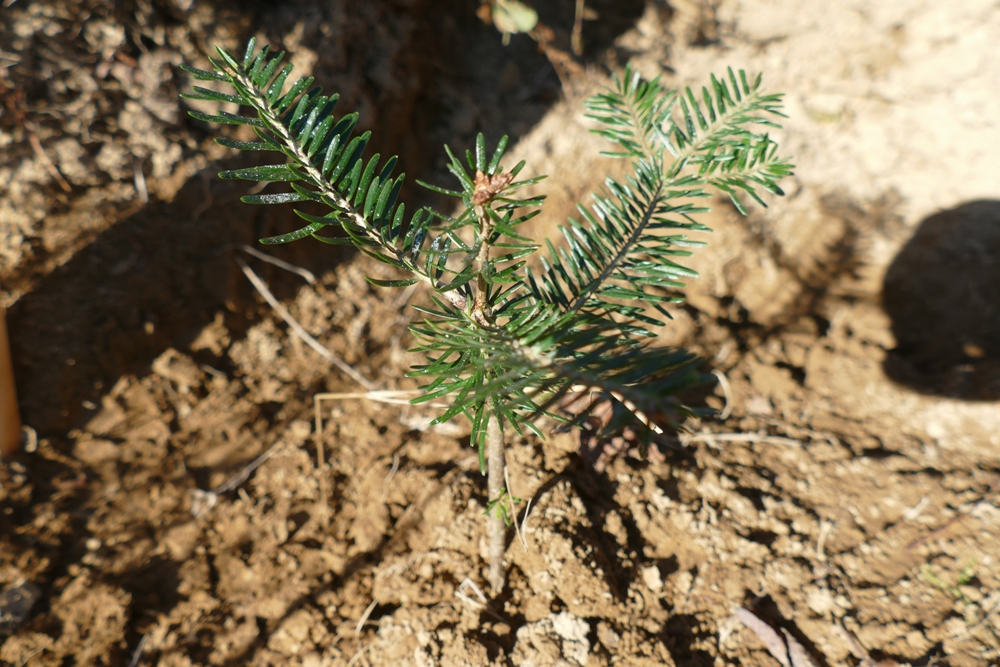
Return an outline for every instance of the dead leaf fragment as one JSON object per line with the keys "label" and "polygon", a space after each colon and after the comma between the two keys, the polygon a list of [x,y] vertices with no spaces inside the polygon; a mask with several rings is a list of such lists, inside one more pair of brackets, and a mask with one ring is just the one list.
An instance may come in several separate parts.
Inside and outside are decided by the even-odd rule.
{"label": "dead leaf fragment", "polygon": [[494,24],[498,30],[506,35],[513,33],[523,33],[530,32],[538,22],[538,14],[534,9],[516,0],[494,0],[493,6],[492,17]]}
{"label": "dead leaf fragment", "polygon": [[765,622],[748,610],[742,607],[737,607],[733,613],[763,642],[772,656],[776,658],[783,667],[792,667],[789,657],[787,648],[784,642],[775,630]]}
{"label": "dead leaf fragment", "polygon": [[744,607],[737,607],[734,612],[735,616],[760,639],[771,654],[784,667],[817,667],[804,647],[784,628],[780,628],[783,638],[768,624]]}
{"label": "dead leaf fragment", "polygon": [[781,628],[783,634],[787,643],[789,657],[793,667],[817,667],[812,660],[803,646],[785,629]]}

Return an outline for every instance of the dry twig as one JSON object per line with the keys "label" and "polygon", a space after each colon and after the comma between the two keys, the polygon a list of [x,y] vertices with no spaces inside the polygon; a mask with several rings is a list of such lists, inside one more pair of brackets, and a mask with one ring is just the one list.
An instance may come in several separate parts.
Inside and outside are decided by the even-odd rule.
{"label": "dry twig", "polygon": [[585,4],[585,0],[576,0],[574,23],[571,36],[571,47],[575,55],[579,56],[583,56],[582,35],[582,25],[586,9]]}
{"label": "dry twig", "polygon": [[52,161],[45,152],[38,137],[33,123],[27,119],[23,106],[24,95],[22,91],[15,90],[8,85],[6,78],[0,75],[0,93],[16,122],[26,134],[34,152],[41,163],[57,182],[63,191],[67,193],[71,192],[72,188]]}

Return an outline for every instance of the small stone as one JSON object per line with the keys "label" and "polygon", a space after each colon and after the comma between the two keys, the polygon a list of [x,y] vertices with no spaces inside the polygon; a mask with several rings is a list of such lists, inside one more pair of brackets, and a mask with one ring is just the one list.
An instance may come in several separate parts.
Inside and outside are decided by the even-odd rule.
{"label": "small stone", "polygon": [[614,631],[610,625],[603,621],[598,624],[597,633],[598,641],[607,648],[615,648],[620,642],[620,636]]}
{"label": "small stone", "polygon": [[189,559],[196,545],[200,532],[197,523],[192,521],[174,527],[168,530],[164,538],[164,543],[172,559],[179,562],[184,561]]}
{"label": "small stone", "polygon": [[573,641],[582,641],[586,640],[589,627],[586,621],[575,616],[568,612],[564,611],[552,617],[553,628],[557,635],[566,640]]}
{"label": "small stone", "polygon": [[74,447],[74,454],[78,460],[89,465],[94,465],[106,461],[111,461],[116,460],[119,456],[119,447],[113,442],[101,439],[95,439],[91,440],[79,440]]}
{"label": "small stone", "polygon": [[32,607],[41,595],[41,591],[33,582],[25,581],[0,593],[0,635],[6,635],[13,634],[19,626],[29,619]]}
{"label": "small stone", "polygon": [[655,566],[651,566],[642,569],[641,574],[644,582],[651,592],[657,593],[663,590],[663,584],[660,573],[659,568]]}
{"label": "small stone", "polygon": [[832,593],[827,589],[815,588],[807,592],[807,603],[810,609],[818,615],[822,616],[832,611],[835,605]]}

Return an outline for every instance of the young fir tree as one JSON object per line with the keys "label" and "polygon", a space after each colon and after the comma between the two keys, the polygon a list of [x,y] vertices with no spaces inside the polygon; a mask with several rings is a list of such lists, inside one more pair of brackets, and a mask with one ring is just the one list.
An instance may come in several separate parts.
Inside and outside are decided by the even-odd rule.
{"label": "young fir tree", "polygon": [[275,152],[281,157],[271,165],[221,172],[220,178],[289,183],[291,191],[243,196],[245,204],[319,203],[329,210],[322,216],[295,209],[304,224],[296,232],[260,240],[265,244],[281,244],[309,237],[331,244],[349,245],[399,270],[398,280],[368,280],[384,288],[426,284],[433,306],[413,306],[427,318],[410,327],[427,362],[414,367],[409,375],[423,381],[423,394],[416,402],[445,399],[452,405],[435,421],[439,423],[463,413],[472,423],[471,444],[479,450],[481,470],[488,475],[489,580],[495,591],[502,587],[506,526],[512,501],[504,487],[504,429],[539,432],[534,422],[543,414],[572,426],[588,419],[590,406],[566,414],[558,405],[570,395],[588,392],[613,403],[608,432],[631,426],[645,444],[691,412],[677,402],[676,394],[704,380],[691,353],[655,346],[650,327],[659,326],[684,279],[697,274],[675,261],[703,243],[688,240],[688,231],[708,231],[691,216],[708,210],[691,202],[711,195],[711,188],[727,193],[742,213],[738,192],[762,204],[757,188],[783,195],[777,181],[791,173],[792,165],[777,155],[777,145],[763,130],[781,115],[781,94],[762,95],[759,76],[753,80],[731,70],[698,92],[668,90],[657,81],[646,81],[628,68],[612,88],[586,102],[590,117],[599,124],[595,132],[619,145],[613,155],[631,161],[631,174],[623,181],[609,180],[590,206],[578,205],[580,217],[560,228],[564,241],[557,247],[546,240],[540,270],[532,271],[524,259],[541,248],[517,229],[538,213],[543,197],[518,199],[518,190],[541,179],[516,180],[525,162],[508,169],[502,164],[507,137],[489,152],[481,134],[462,160],[445,147],[459,190],[420,184],[457,200],[453,216],[422,207],[408,216],[398,198],[404,175],[394,175],[397,158],[363,157],[371,133],[352,135],[359,115],[334,116],[338,95],[325,96],[310,76],[291,84],[292,67],[251,40],[241,60],[220,47],[211,72],[184,66],[194,79],[226,83],[233,91],[224,93],[197,86],[184,97],[233,103],[252,109],[253,115],[190,113],[194,118],[211,123],[252,126],[257,139],[249,142],[218,137],[219,144],[241,150]]}

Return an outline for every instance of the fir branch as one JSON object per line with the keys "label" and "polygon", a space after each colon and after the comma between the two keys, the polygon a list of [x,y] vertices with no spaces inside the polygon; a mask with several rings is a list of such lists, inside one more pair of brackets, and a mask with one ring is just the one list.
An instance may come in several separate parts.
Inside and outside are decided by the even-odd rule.
{"label": "fir branch", "polygon": [[[309,225],[291,234],[264,240],[270,243],[284,243],[307,236],[319,237],[318,232],[326,226],[341,226],[362,252],[412,274],[415,279],[434,288],[459,309],[465,309],[468,301],[461,291],[446,291],[428,266],[422,267],[414,260],[420,245],[393,243],[402,231],[401,208],[395,209],[395,201],[404,176],[390,177],[396,158],[390,158],[377,176],[379,156],[371,157],[363,171],[360,156],[370,134],[366,133],[348,143],[347,139],[356,122],[356,115],[347,116],[337,122],[332,112],[337,96],[323,97],[318,87],[306,92],[312,78],[302,79],[283,96],[278,95],[292,67],[288,66],[275,77],[283,53],[267,60],[268,47],[255,52],[255,42],[251,38],[242,64],[224,49],[217,49],[220,60],[212,59],[217,73],[233,86],[239,95],[209,96],[200,89],[196,98],[235,101],[254,109],[258,117],[254,119],[224,113],[211,118],[193,111],[191,115],[202,120],[251,125],[262,141],[258,143],[241,143],[234,146],[243,149],[281,151],[293,163],[224,172],[219,177],[251,180],[292,182],[294,192],[243,197],[245,203],[266,204],[314,200],[328,204],[335,212],[322,218],[296,211]],[[411,229],[417,233],[423,221],[419,213],[410,222]],[[296,181],[305,183],[309,188],[294,185]],[[204,77],[202,71],[187,70]]]}
{"label": "fir branch", "polygon": [[677,97],[676,91],[666,91],[659,82],[659,77],[651,81],[644,80],[639,73],[627,66],[623,76],[615,79],[616,88],[594,96],[587,102],[588,117],[599,122],[601,126],[593,132],[623,147],[626,152],[603,152],[603,154],[615,157],[631,157],[654,161],[660,156],[669,139],[661,130],[670,117]]}
{"label": "fir branch", "polygon": [[668,318],[664,304],[678,299],[662,293],[665,288],[676,289],[683,286],[681,279],[698,275],[670,259],[691,255],[687,248],[700,247],[703,243],[687,239],[686,235],[666,232],[687,231],[703,231],[708,229],[691,219],[692,215],[705,210],[688,202],[677,204],[674,200],[702,197],[705,193],[698,187],[668,190],[660,170],[647,161],[640,160],[635,163],[635,173],[623,183],[608,180],[607,188],[611,196],[595,195],[592,210],[579,206],[584,222],[571,219],[570,226],[561,228],[566,241],[565,250],[551,249],[538,282],[530,273],[528,279],[536,298],[552,304],[559,304],[567,312],[583,309],[614,312],[655,325],[659,320],[640,313],[621,300],[644,304]]}
{"label": "fir branch", "polygon": [[[666,90],[657,80],[645,82],[627,67],[623,78],[615,78],[615,88],[588,101],[588,116],[602,125],[593,132],[621,146],[625,151],[608,155],[634,158],[660,167],[668,187],[689,181],[683,174],[688,167],[694,167],[697,174],[694,183],[712,185],[729,195],[742,214],[745,210],[735,192],[742,189],[761,204],[767,206],[755,191],[754,183],[780,196],[777,180],[792,173],[792,163],[777,156],[776,145],[767,135],[750,131],[753,126],[780,127],[771,117],[781,117],[781,94],[762,95],[760,75],[750,84],[744,71],[740,69],[738,77],[730,67],[724,80],[711,76],[712,91],[702,86],[700,101],[690,87],[686,88],[683,95],[674,90]],[[725,177],[706,179],[702,178],[717,171],[725,172]],[[664,150],[674,158],[669,164],[664,159]]]}
{"label": "fir branch", "polygon": [[[525,268],[525,259],[540,247],[517,230],[537,213],[541,197],[518,198],[516,191],[540,179],[516,180],[525,163],[503,170],[506,137],[490,154],[481,135],[462,160],[446,146],[449,171],[459,180],[458,190],[418,183],[461,202],[454,216],[420,208],[407,220],[398,197],[404,176],[392,174],[397,158],[363,157],[371,133],[352,136],[358,115],[334,116],[337,95],[325,96],[309,76],[289,85],[292,67],[251,40],[242,61],[220,48],[212,72],[184,67],[195,79],[229,83],[233,93],[195,87],[186,97],[248,106],[256,115],[190,113],[204,122],[252,126],[257,141],[217,140],[236,150],[277,152],[288,158],[285,163],[225,171],[220,177],[290,184],[288,192],[247,195],[242,201],[255,204],[317,202],[330,208],[324,216],[296,210],[305,226],[264,243],[284,243],[310,236],[326,243],[349,244],[406,274],[398,279],[368,280],[377,286],[394,287],[423,283],[431,288],[434,308],[419,308],[429,317],[411,327],[428,362],[411,371],[426,382],[423,401],[448,395],[453,403],[440,419],[466,413],[473,422],[473,443],[482,446],[490,413],[520,432],[575,387],[603,393],[637,415],[652,414],[680,388],[698,380],[688,353],[649,347],[650,327],[662,322],[649,313],[670,317],[665,305],[676,300],[684,279],[697,274],[675,261],[702,244],[686,238],[687,232],[707,230],[691,217],[706,210],[691,203],[713,187],[734,197],[743,191],[762,204],[757,187],[780,195],[779,179],[791,173],[791,165],[778,157],[774,141],[750,128],[775,124],[767,116],[780,114],[780,95],[762,95],[759,78],[750,85],[743,72],[712,81],[698,100],[689,88],[682,95],[627,69],[612,89],[589,100],[588,107],[600,134],[623,148],[617,155],[633,159],[633,172],[622,181],[608,180],[589,208],[579,206],[581,217],[560,228],[566,243],[550,247],[538,275]],[[346,236],[324,236],[326,227],[340,228]]]}
{"label": "fir branch", "polygon": [[[636,209],[641,213],[641,217],[632,228],[628,235],[608,258],[600,273],[588,282],[583,288],[579,290],[573,301],[568,306],[567,310],[574,311],[586,304],[591,298],[595,291],[603,285],[614,273],[625,260],[631,251],[636,247],[653,218],[654,213],[662,200],[662,184],[657,184],[654,192],[642,206]],[[625,191],[623,200],[633,193]],[[607,212],[609,207],[604,207]]]}
{"label": "fir branch", "polygon": [[755,125],[781,127],[765,115],[783,116],[780,110],[782,94],[762,95],[760,91],[761,77],[757,76],[752,85],[748,83],[745,72],[740,70],[740,82],[730,67],[728,72],[729,82],[711,76],[712,92],[706,87],[701,88],[703,103],[697,99],[691,88],[686,88],[684,96],[680,98],[683,121],[671,116],[665,136],[671,138],[664,144],[674,157],[674,162],[667,171],[668,178],[677,175],[692,161],[711,161],[718,150],[741,145],[745,139],[770,145],[765,135],[757,136],[749,132],[748,127]]}

